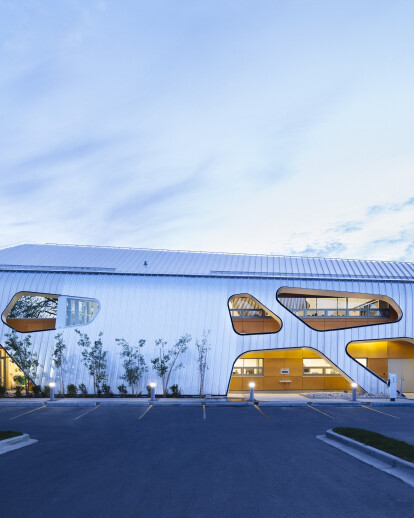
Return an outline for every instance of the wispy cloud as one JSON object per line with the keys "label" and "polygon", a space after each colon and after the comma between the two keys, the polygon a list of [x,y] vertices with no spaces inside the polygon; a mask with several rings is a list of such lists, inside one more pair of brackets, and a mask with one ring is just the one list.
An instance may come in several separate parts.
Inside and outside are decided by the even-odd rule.
{"label": "wispy cloud", "polygon": [[300,256],[319,257],[339,257],[342,253],[346,251],[346,247],[343,243],[339,242],[332,242],[326,243],[318,242],[301,249],[297,250],[295,249],[291,249],[290,255]]}
{"label": "wispy cloud", "polygon": [[407,200],[401,203],[387,203],[382,205],[378,205],[370,206],[367,211],[367,215],[375,215],[380,214],[386,212],[399,212],[407,207],[414,206],[414,197],[412,197]]}

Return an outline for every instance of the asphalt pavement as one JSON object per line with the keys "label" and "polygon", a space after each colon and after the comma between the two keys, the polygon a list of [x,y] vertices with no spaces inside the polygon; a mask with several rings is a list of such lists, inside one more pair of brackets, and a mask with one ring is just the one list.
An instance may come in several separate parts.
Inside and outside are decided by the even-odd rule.
{"label": "asphalt pavement", "polygon": [[395,436],[413,433],[414,408],[400,407],[375,410],[361,407],[330,408],[286,407],[200,407],[182,407],[42,407],[36,408],[0,407],[0,429],[25,431],[38,440],[36,444],[1,455],[0,513],[2,517],[19,514],[33,518],[55,515],[60,518],[117,517],[173,518],[236,517],[383,517],[388,516],[413,517],[414,489],[399,480],[364,463],[316,439],[318,435],[335,426],[356,426]]}

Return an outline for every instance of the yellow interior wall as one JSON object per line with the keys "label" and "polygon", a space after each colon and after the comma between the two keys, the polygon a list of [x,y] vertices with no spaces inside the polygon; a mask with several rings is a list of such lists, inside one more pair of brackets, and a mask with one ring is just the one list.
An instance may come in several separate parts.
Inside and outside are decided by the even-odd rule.
{"label": "yellow interior wall", "polygon": [[359,342],[350,343],[347,348],[347,351],[350,356],[354,358],[382,358],[386,359],[391,358],[414,358],[414,343],[409,340],[390,340],[386,341],[381,341]]}
{"label": "yellow interior wall", "polygon": [[[344,376],[303,376],[303,358],[322,358],[328,361],[322,354],[318,354],[315,350],[307,348],[293,348],[289,349],[266,351],[259,351],[246,353],[238,358],[264,358],[264,376],[232,376],[229,391],[249,390],[249,382],[253,381],[255,384],[255,390],[261,391],[292,390],[347,390],[351,389],[351,382]],[[281,375],[281,369],[289,368],[289,375]],[[291,383],[285,383],[288,379]]]}
{"label": "yellow interior wall", "polygon": [[388,359],[399,359],[414,358],[414,342],[407,340],[385,340],[383,341],[357,342],[349,344],[347,348],[348,354],[354,358],[367,358],[367,368],[386,381],[388,378]]}

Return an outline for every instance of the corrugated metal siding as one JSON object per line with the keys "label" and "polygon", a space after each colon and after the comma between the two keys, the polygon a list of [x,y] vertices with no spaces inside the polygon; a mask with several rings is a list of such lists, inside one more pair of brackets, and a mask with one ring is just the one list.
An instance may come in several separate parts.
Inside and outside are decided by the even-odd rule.
{"label": "corrugated metal siding", "polygon": [[[16,292],[33,291],[98,299],[101,306],[100,314],[88,325],[78,327],[94,340],[102,329],[104,348],[108,351],[109,383],[115,392],[121,381],[122,369],[120,355],[114,339],[123,338],[135,345],[141,337],[147,340],[144,350],[148,365],[157,352],[153,344],[157,338],[165,338],[171,346],[183,333],[190,333],[194,339],[182,359],[185,367],[177,372],[170,383],[178,383],[185,393],[198,393],[198,375],[194,342],[196,338],[201,339],[204,331],[211,330],[210,340],[209,367],[206,377],[206,392],[216,394],[226,394],[233,364],[237,357],[246,351],[295,347],[313,347],[321,352],[368,392],[384,392],[384,383],[346,355],[346,346],[350,341],[404,337],[414,337],[413,320],[413,285],[409,283],[361,281],[334,281],[326,279],[305,280],[214,277],[151,276],[65,273],[16,272],[0,272],[0,307],[2,312]],[[276,291],[282,287],[295,287],[389,295],[403,310],[403,319],[395,323],[328,332],[318,332],[308,327],[276,301]],[[284,325],[278,334],[240,336],[234,332],[229,315],[227,303],[231,295],[248,292],[278,316]],[[61,330],[68,345],[68,362],[65,383],[84,383],[92,390],[91,379],[82,364],[76,333],[72,327]],[[53,376],[51,361],[57,330],[32,333],[33,349],[39,356],[40,364],[37,381],[43,385]],[[141,383],[142,391],[156,375],[150,370]],[[4,343],[5,335],[11,330],[1,322],[0,343]],[[240,257],[233,257],[232,261],[239,261]]]}
{"label": "corrugated metal siding", "polygon": [[[22,245],[0,250],[0,270],[21,268],[30,269],[42,268],[59,271],[59,268],[77,268],[94,269],[103,273],[103,269],[112,269],[113,273],[126,274],[216,276],[252,276],[256,277],[277,276],[285,276],[303,278],[328,278],[402,280],[406,282],[413,282],[414,274],[414,263],[406,263],[333,259],[288,257],[232,254],[218,254],[191,252],[119,249],[108,248],[54,245]],[[144,266],[145,260],[148,265]]]}

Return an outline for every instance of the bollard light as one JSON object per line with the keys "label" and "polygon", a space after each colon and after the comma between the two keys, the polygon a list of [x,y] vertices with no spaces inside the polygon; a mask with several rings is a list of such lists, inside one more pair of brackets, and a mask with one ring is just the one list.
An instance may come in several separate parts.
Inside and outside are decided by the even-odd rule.
{"label": "bollard light", "polygon": [[51,382],[49,383],[50,393],[50,401],[54,401],[54,392],[56,383],[55,382]]}
{"label": "bollard light", "polygon": [[150,392],[151,402],[155,402],[155,392],[156,384],[155,382],[151,382],[150,385]]}
{"label": "bollard light", "polygon": [[254,402],[254,390],[255,384],[254,382],[250,382],[249,384],[250,390],[250,402]]}
{"label": "bollard light", "polygon": [[356,383],[352,383],[352,401],[356,401],[356,393],[357,385]]}

